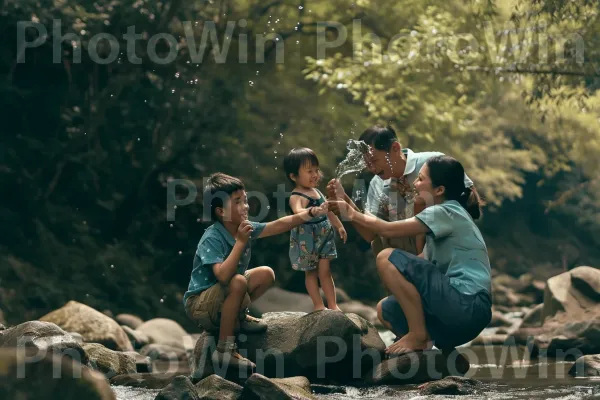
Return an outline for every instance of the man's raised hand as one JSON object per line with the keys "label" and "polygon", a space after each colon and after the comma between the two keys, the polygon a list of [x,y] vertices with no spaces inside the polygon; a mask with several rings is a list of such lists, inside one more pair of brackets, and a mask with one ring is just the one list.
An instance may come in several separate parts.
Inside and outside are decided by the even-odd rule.
{"label": "man's raised hand", "polygon": [[339,180],[337,179],[333,179],[328,182],[327,189],[327,195],[328,199],[344,199],[345,193],[343,188]]}

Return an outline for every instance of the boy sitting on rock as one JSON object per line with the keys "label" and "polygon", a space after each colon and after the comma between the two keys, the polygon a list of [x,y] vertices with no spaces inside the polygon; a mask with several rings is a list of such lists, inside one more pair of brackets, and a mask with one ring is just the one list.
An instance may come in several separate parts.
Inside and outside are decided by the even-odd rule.
{"label": "boy sitting on rock", "polygon": [[312,207],[300,213],[280,218],[272,222],[264,223],[248,221],[248,205],[244,184],[237,178],[221,173],[215,173],[209,177],[204,192],[204,206],[209,207],[214,224],[208,227],[200,240],[193,262],[193,268],[188,289],[184,296],[186,314],[203,328],[209,331],[219,331],[219,341],[211,359],[217,366],[226,363],[235,367],[252,369],[256,366],[238,353],[234,335],[235,331],[254,333],[266,330],[266,325],[259,320],[247,314],[248,305],[259,297],[273,284],[275,277],[272,269],[265,266],[248,269],[251,253],[251,244],[253,240],[286,232],[314,217],[327,214],[326,205],[319,207]]}

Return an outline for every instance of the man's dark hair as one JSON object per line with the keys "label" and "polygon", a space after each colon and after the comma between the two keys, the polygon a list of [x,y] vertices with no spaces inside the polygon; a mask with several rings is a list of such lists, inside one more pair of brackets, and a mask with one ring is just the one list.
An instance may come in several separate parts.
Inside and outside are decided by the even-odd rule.
{"label": "man's dark hair", "polygon": [[206,182],[203,192],[203,203],[204,209],[210,208],[211,218],[213,221],[217,221],[216,208],[222,208],[226,202],[234,192],[245,189],[243,182],[239,179],[219,172],[210,175]]}
{"label": "man's dark hair", "polygon": [[363,132],[359,138],[360,141],[362,141],[378,150],[389,151],[393,143],[398,141],[396,133],[392,127],[388,126],[384,127],[380,125],[376,125],[369,128]]}
{"label": "man's dark hair", "polygon": [[313,166],[319,167],[319,162],[317,157],[313,150],[306,148],[293,148],[284,158],[283,163],[284,171],[287,177],[292,184],[296,183],[290,178],[290,174],[293,174],[297,176],[301,167],[306,164]]}

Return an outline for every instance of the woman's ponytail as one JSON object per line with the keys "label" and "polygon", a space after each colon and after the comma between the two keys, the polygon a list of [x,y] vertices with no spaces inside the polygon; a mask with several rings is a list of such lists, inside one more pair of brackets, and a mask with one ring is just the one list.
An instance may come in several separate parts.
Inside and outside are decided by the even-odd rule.
{"label": "woman's ponytail", "polygon": [[464,207],[474,220],[476,220],[480,218],[482,214],[482,208],[485,204],[479,195],[475,187],[472,186],[465,189],[465,190],[461,195],[458,201]]}

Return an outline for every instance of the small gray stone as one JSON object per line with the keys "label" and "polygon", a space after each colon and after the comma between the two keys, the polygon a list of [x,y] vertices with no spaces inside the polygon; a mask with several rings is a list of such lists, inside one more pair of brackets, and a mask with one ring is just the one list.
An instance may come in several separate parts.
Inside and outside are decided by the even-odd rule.
{"label": "small gray stone", "polygon": [[97,370],[105,374],[109,378],[116,375],[135,373],[136,371],[136,365],[134,357],[131,356],[122,352],[111,350],[100,344],[92,343],[86,343],[82,346],[89,358],[89,363],[93,369]]}
{"label": "small gray stone", "polygon": [[595,355],[586,355],[578,358],[569,371],[569,375],[576,377],[592,377],[600,376],[600,353]]}
{"label": "small gray stone", "polygon": [[173,379],[171,383],[161,390],[157,396],[156,396],[155,400],[200,400],[200,397],[195,386],[193,384],[188,377],[182,376],[178,376]]}
{"label": "small gray stone", "polygon": [[419,387],[422,395],[468,395],[476,393],[477,389],[482,388],[482,383],[474,379],[467,378],[456,376],[451,376],[440,380],[427,383]]}
{"label": "small gray stone", "polygon": [[121,325],[122,329],[124,330],[132,344],[135,349],[142,349],[145,345],[149,344],[149,340],[148,336],[143,333],[133,329],[125,325]]}
{"label": "small gray stone", "polygon": [[217,375],[214,374],[207,377],[196,384],[196,387],[199,395],[202,400],[238,400],[242,393],[242,387]]}
{"label": "small gray stone", "polygon": [[127,354],[135,359],[136,367],[136,371],[137,373],[141,373],[152,372],[153,370],[152,362],[150,358],[146,356],[142,356],[142,355],[136,352],[126,352],[123,354]]}

